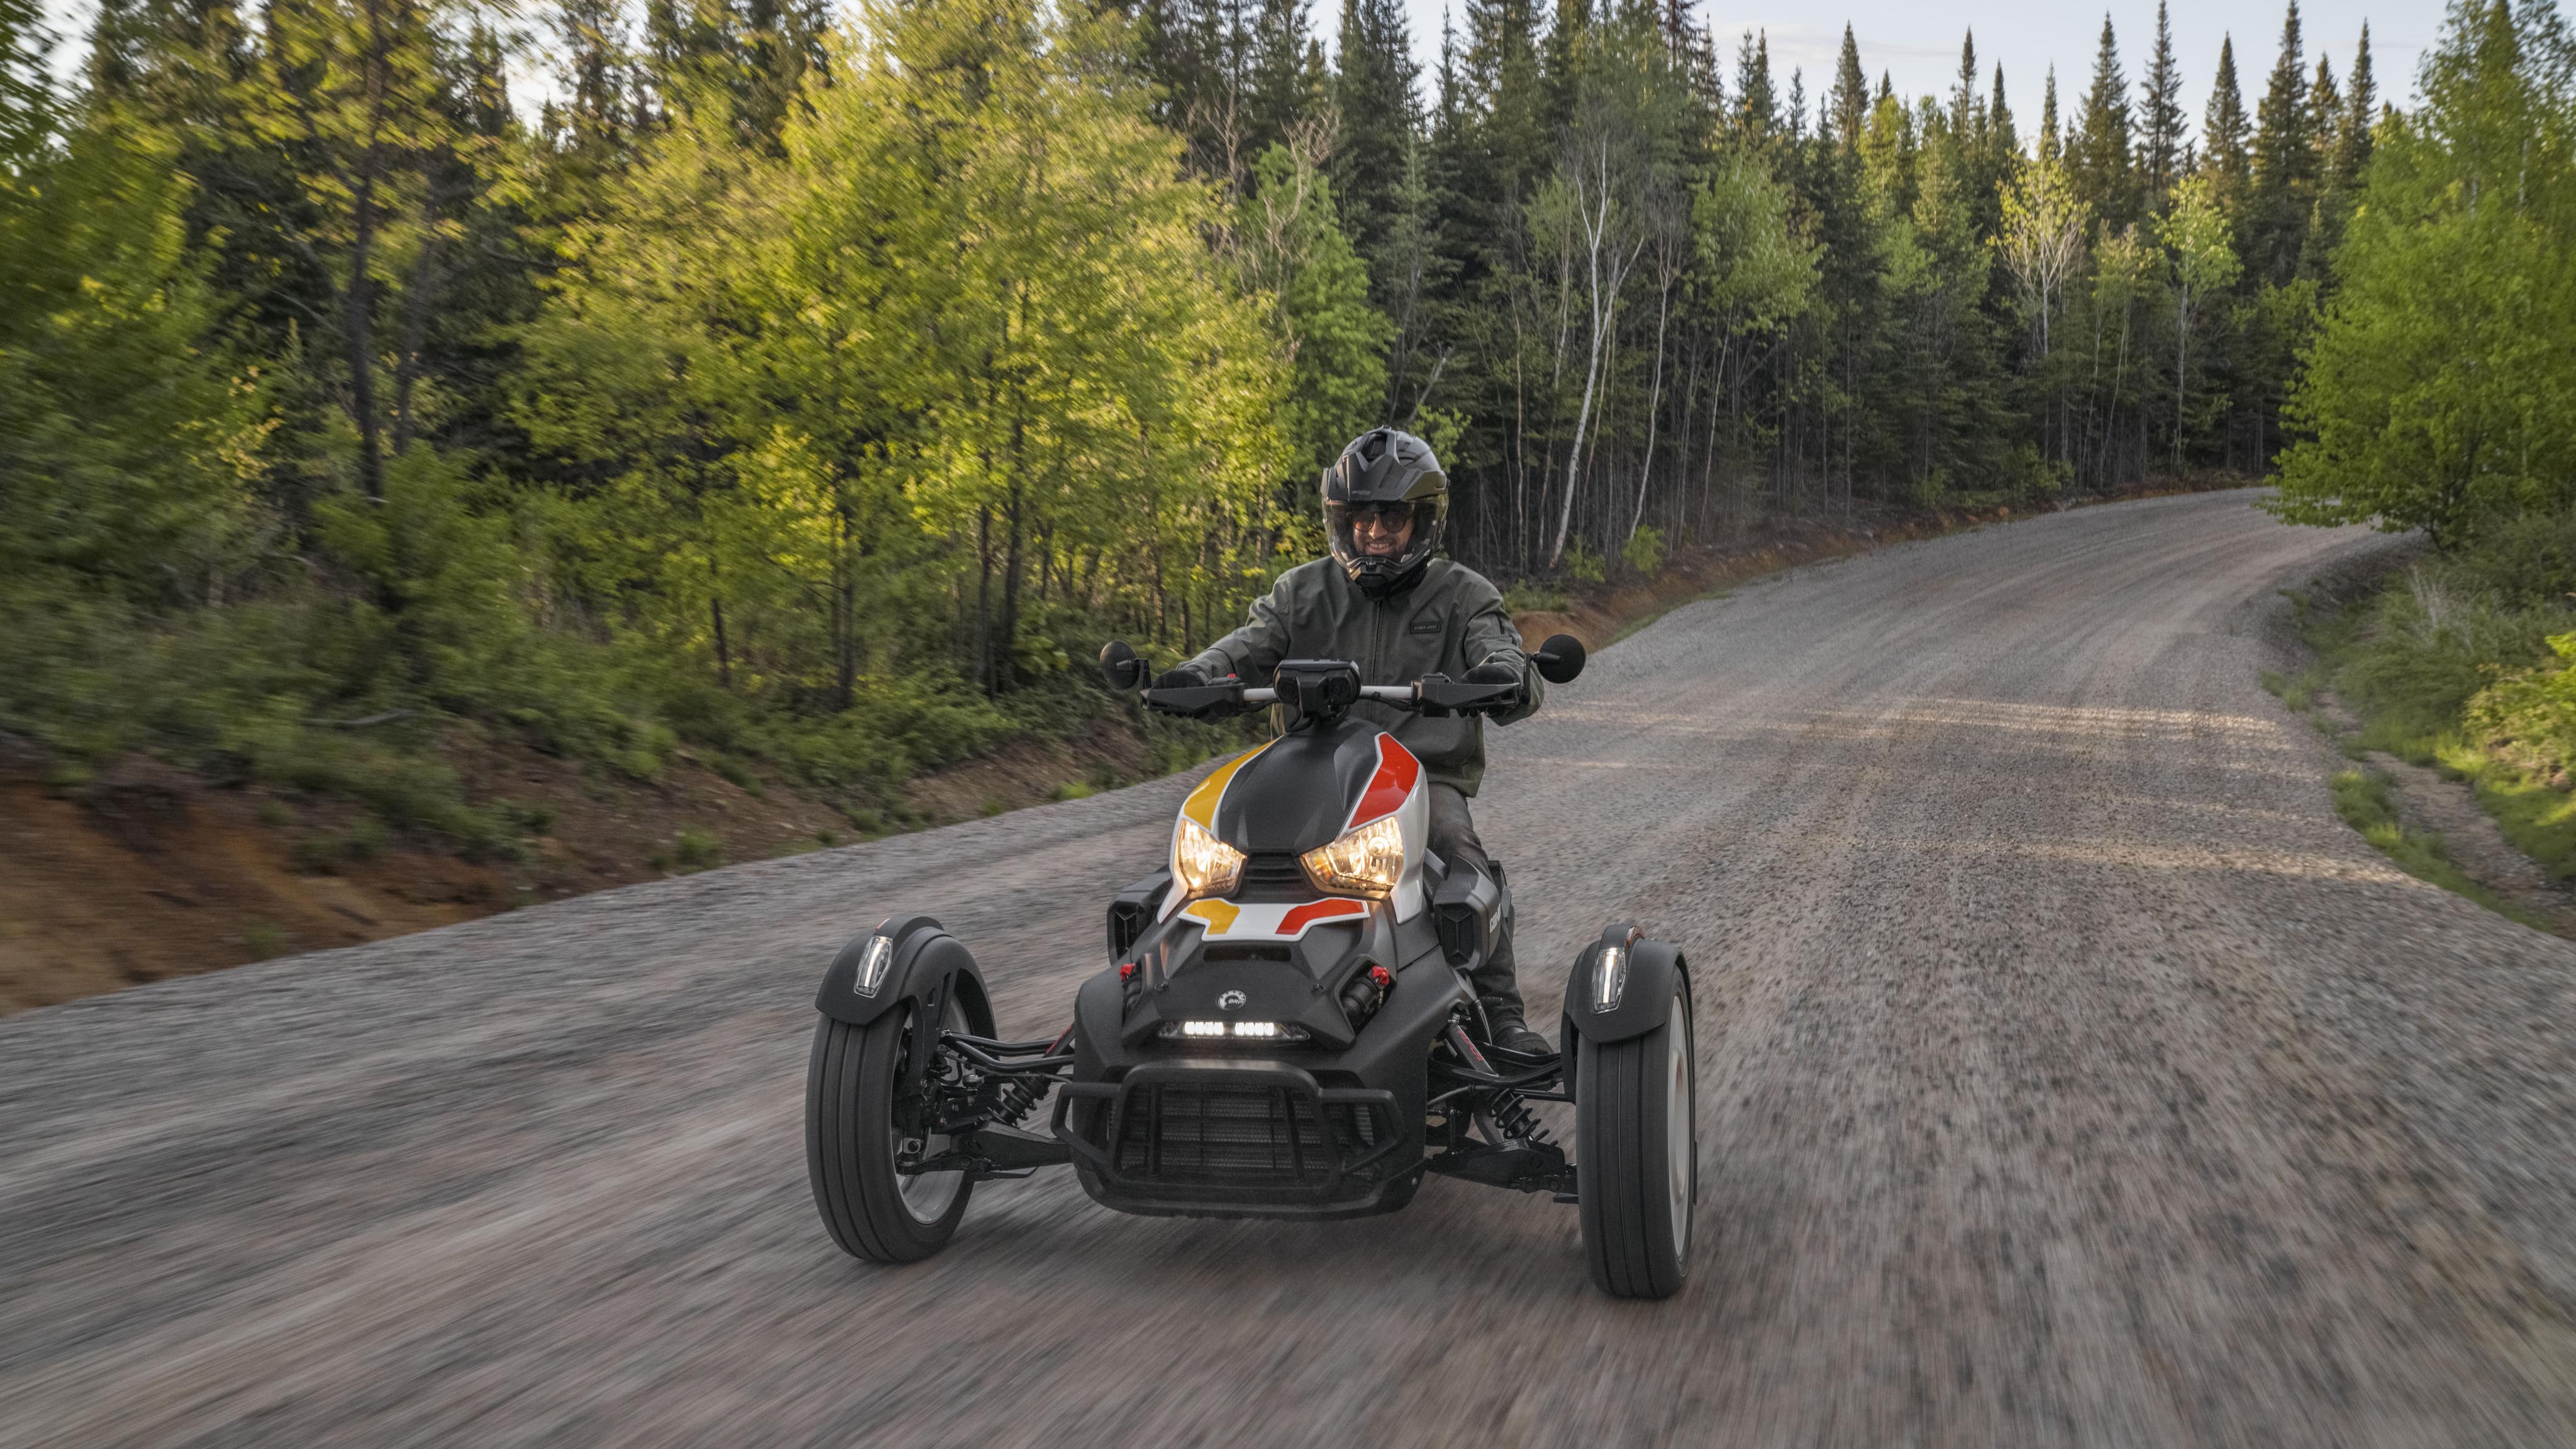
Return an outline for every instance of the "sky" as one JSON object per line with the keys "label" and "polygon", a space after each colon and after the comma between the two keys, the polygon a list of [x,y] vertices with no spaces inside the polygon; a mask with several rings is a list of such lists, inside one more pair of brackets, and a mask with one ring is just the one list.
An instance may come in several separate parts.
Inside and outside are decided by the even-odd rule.
{"label": "sky", "polygon": [[[2059,75],[2061,116],[2070,114],[2090,79],[2105,10],[2036,0],[1973,0],[1967,4],[1933,5],[1917,0],[1846,0],[1838,7],[1779,8],[1780,0],[1694,0],[1695,14],[1718,40],[1731,86],[1735,47],[1746,28],[1766,34],[1776,83],[1784,97],[1791,69],[1804,68],[1811,108],[1829,86],[1845,20],[1852,26],[1865,71],[1874,85],[1885,72],[1900,95],[1947,94],[1955,81],[1964,33],[1975,34],[1981,95],[1999,61],[2005,70],[2007,99],[2026,137],[2039,116],[2045,74],[2053,63]],[[2320,50],[2331,58],[2338,80],[2347,72],[2361,26],[2370,23],[2374,72],[2383,97],[2402,103],[2410,95],[2417,58],[2435,42],[2445,9],[2440,1],[2309,0],[2301,6],[2305,62],[2311,73]],[[2184,109],[2196,132],[2223,37],[2233,34],[2239,80],[2249,116],[2277,55],[2283,11],[2272,4],[2237,5],[2223,0],[2168,0],[2175,52],[2185,80]],[[2124,73],[2134,89],[2153,50],[2155,0],[2120,0],[2109,8]],[[1406,0],[1416,49],[1428,71],[1436,66],[1445,0]],[[1338,4],[1318,24],[1337,25]]]}
{"label": "sky", "polygon": [[[1838,10],[1779,10],[1779,0],[1693,0],[1695,13],[1717,37],[1732,80],[1732,57],[1743,30],[1766,34],[1777,83],[1784,97],[1791,69],[1804,68],[1811,106],[1829,84],[1844,20],[1850,21],[1870,80],[1887,73],[1900,95],[1946,94],[1956,75],[1963,32],[1975,33],[1981,94],[1999,61],[2004,66],[2008,100],[2025,137],[2039,116],[2043,77],[2053,63],[2059,73],[2061,114],[2071,116],[2089,80],[2103,16],[2098,10],[2034,0],[1977,0],[1939,7],[1916,0],[1846,0]],[[2439,0],[2309,0],[2302,8],[2306,66],[2312,69],[2320,52],[2330,57],[2339,79],[2348,72],[2356,37],[2366,19],[2371,28],[2375,72],[2383,98],[2403,104],[2411,94],[2417,60],[2435,41],[2444,11]],[[2168,0],[2176,52],[2185,80],[2184,111],[2196,132],[2223,35],[2234,32],[2241,89],[2250,116],[2276,57],[2282,14],[2266,5],[2245,6],[2221,0]],[[2120,0],[2110,8],[2124,73],[2135,89],[2153,45],[2155,11],[2152,0]],[[1433,83],[1446,0],[1407,0],[1415,50],[1424,64],[1426,93]],[[50,22],[68,41],[55,53],[57,71],[71,73],[93,0],[45,0]],[[1330,48],[1340,9],[1338,0],[1313,0],[1313,21]]]}

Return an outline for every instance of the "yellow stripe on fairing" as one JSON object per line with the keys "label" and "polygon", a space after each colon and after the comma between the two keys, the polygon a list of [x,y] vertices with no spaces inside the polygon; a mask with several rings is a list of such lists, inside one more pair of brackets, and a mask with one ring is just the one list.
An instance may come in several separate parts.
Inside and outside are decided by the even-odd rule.
{"label": "yellow stripe on fairing", "polygon": [[1235,772],[1268,747],[1269,743],[1264,744],[1241,754],[1221,765],[1196,787],[1185,800],[1182,813],[1205,829],[1214,832],[1214,815],[1226,788]]}
{"label": "yellow stripe on fairing", "polygon": [[1215,899],[1201,899],[1184,908],[1182,915],[1197,918],[1207,923],[1209,935],[1224,935],[1241,913],[1240,908],[1232,903]]}

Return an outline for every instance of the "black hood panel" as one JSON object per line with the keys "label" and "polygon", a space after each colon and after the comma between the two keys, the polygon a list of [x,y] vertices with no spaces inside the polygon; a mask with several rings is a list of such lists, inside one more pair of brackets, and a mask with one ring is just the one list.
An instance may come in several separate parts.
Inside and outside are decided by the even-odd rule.
{"label": "black hood panel", "polygon": [[1352,717],[1329,728],[1282,736],[1236,772],[1228,784],[1215,816],[1217,837],[1247,853],[1301,853],[1331,842],[1337,835],[1377,770],[1379,727]]}

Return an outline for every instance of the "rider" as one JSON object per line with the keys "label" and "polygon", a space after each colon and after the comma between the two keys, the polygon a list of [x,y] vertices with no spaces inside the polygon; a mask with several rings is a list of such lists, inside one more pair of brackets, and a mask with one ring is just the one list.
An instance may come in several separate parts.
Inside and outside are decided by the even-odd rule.
{"label": "rider", "polygon": [[[1517,684],[1518,698],[1492,715],[1500,725],[1526,718],[1540,705],[1544,686],[1492,582],[1460,564],[1435,557],[1447,503],[1446,476],[1428,443],[1400,430],[1380,428],[1352,440],[1321,480],[1331,555],[1289,570],[1250,609],[1248,623],[1156,680],[1157,688],[1196,686],[1229,676],[1261,681],[1285,658],[1354,660],[1366,684],[1404,684],[1435,671],[1472,682]],[[1357,709],[1392,732],[1422,763],[1429,777],[1429,845],[1445,860],[1492,872],[1465,802],[1476,793],[1484,768],[1482,721],[1475,713],[1437,719],[1363,702]],[[1527,1025],[1507,926],[1471,979],[1498,1046],[1545,1055],[1553,1048]]]}

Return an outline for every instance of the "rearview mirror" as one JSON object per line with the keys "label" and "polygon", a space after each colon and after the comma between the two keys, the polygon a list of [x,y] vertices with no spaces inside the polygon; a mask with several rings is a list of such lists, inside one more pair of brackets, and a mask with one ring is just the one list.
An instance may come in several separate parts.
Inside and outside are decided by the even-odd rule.
{"label": "rearview mirror", "polygon": [[1563,684],[1570,682],[1581,674],[1587,657],[1584,645],[1572,635],[1559,634],[1548,639],[1532,657],[1540,675],[1550,683]]}
{"label": "rearview mirror", "polygon": [[1112,690],[1130,691],[1142,688],[1145,681],[1146,663],[1125,641],[1112,639],[1102,647],[1099,661],[1104,681]]}

